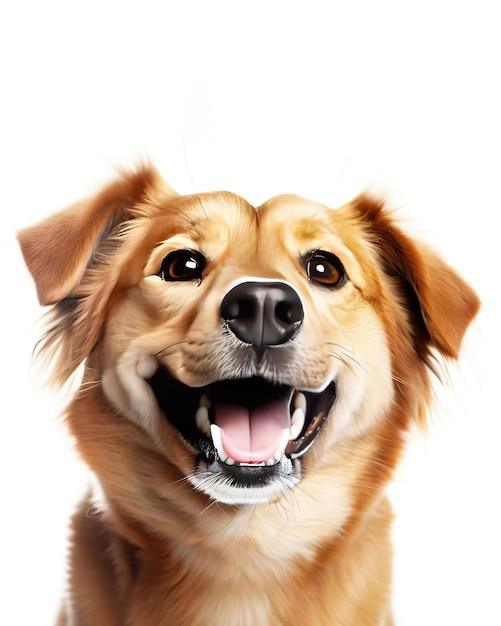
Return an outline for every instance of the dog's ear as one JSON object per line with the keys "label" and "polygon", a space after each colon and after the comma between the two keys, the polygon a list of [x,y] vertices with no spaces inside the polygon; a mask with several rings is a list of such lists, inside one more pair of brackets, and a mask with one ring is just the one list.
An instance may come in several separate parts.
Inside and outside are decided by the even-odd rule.
{"label": "dog's ear", "polygon": [[352,205],[358,217],[362,219],[387,273],[398,278],[414,325],[418,351],[425,358],[428,353],[428,346],[436,347],[446,357],[457,358],[465,331],[480,307],[480,301],[471,287],[432,250],[403,233],[395,224],[389,212],[383,208],[383,203],[367,196],[359,196]]}
{"label": "dog's ear", "polygon": [[157,172],[150,167],[144,166],[131,173],[123,173],[119,178],[108,185],[92,198],[80,202],[64,210],[54,214],[42,222],[24,229],[18,233],[18,238],[25,261],[35,281],[39,300],[42,305],[54,304],[66,297],[79,283],[100,243],[121,223],[128,219],[130,209],[139,201],[153,184],[158,176]]}
{"label": "dog's ear", "polygon": [[48,322],[44,336],[38,345],[38,353],[50,359],[51,379],[61,385],[90,353],[99,337],[110,295],[117,283],[121,269],[116,261],[123,240],[121,236],[141,212],[141,205],[147,205],[149,199],[158,192],[162,198],[178,196],[161,178],[157,171],[145,164],[130,172],[121,172],[120,176],[92,197],[55,214],[40,223],[20,231],[18,238],[25,261],[35,281],[40,304],[53,305],[48,313]]}

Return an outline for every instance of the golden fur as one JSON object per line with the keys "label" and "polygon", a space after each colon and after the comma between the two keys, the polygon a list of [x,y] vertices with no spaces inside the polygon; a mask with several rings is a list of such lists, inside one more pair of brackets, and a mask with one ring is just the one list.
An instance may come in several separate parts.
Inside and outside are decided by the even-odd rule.
{"label": "golden fur", "polygon": [[[59,619],[60,626],[379,626],[391,624],[391,512],[384,490],[402,451],[405,432],[414,421],[425,419],[435,352],[457,359],[463,334],[480,305],[473,291],[432,251],[405,235],[379,201],[365,195],[336,210],[292,196],[279,196],[256,208],[234,194],[224,192],[178,196],[151,166],[124,173],[95,196],[19,233],[20,244],[43,305],[49,305],[47,330],[37,349],[49,362],[54,381],[61,384],[85,361],[83,384],[67,409],[66,422],[82,457],[96,476],[97,490],[83,502],[73,520],[68,594]],[[153,381],[160,370],[169,378],[166,402],[172,402],[172,377],[189,393],[223,379],[253,378],[321,395],[334,380],[335,400],[311,446],[290,464],[283,453],[284,473],[272,466],[265,488],[251,477],[268,476],[266,468],[249,467],[250,484],[229,480],[229,468],[219,459],[216,472],[201,452],[180,433],[176,417],[168,414]],[[273,342],[258,352],[230,332],[222,317],[222,300],[236,286],[265,280],[292,290],[305,311],[295,333],[277,346]],[[163,260],[179,249],[203,255],[203,274],[178,280],[160,275]],[[333,287],[320,279],[332,255],[341,262],[347,279]],[[311,277],[305,268],[315,251],[323,251]],[[184,268],[190,271],[196,262],[189,259]]]}

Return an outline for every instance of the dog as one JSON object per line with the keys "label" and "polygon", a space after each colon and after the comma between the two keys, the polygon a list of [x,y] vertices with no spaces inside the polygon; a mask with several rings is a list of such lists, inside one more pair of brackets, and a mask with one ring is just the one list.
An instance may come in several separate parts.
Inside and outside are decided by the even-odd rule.
{"label": "dog", "polygon": [[391,625],[391,508],[384,490],[402,453],[409,427],[425,422],[437,360],[457,359],[464,333],[480,306],[474,291],[428,247],[405,234],[384,202],[366,193],[336,210],[292,195],[277,196],[256,208],[232,192],[178,195],[151,164],[142,164],[118,176],[92,197],[19,232],[18,239],[42,305],[48,306],[46,329],[36,351],[47,363],[52,382],[61,385],[84,363],[81,385],[64,417],[78,451],[96,479],[94,491],[85,498],[72,520],[68,591],[58,619],[59,626],[387,626]]}

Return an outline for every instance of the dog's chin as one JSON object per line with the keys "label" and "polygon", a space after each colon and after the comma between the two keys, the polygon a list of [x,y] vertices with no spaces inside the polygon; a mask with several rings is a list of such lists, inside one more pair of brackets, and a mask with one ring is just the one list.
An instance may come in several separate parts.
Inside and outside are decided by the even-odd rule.
{"label": "dog's chin", "polygon": [[194,451],[193,467],[187,476],[192,486],[215,500],[227,504],[253,504],[271,502],[294,487],[302,478],[301,459],[314,444],[336,398],[336,387],[333,381],[320,392],[301,391],[283,382],[279,383],[259,377],[244,378],[218,381],[204,387],[189,387],[175,378],[161,365],[148,381],[163,412],[170,424],[177,429],[187,445]]}

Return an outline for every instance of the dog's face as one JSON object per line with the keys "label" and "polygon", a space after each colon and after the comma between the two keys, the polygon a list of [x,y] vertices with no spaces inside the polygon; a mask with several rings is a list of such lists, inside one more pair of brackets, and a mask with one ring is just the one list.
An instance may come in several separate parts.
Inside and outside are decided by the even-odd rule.
{"label": "dog's face", "polygon": [[[118,455],[137,455],[136,471],[151,479],[141,453],[163,459],[169,479],[186,477],[192,489],[224,504],[267,503],[283,497],[302,481],[315,481],[338,462],[349,445],[377,432],[380,461],[390,471],[409,420],[421,413],[427,400],[430,348],[436,348],[447,356],[456,356],[464,330],[479,305],[472,291],[432,253],[413,244],[396,228],[378,203],[363,197],[335,211],[294,196],[280,196],[256,208],[234,194],[224,193],[178,196],[149,168],[113,184],[89,203],[60,214],[21,234],[21,245],[44,304],[54,304],[53,325],[45,341],[61,352],[56,377],[65,378],[86,357],[88,362],[84,386],[96,383],[121,420],[134,427],[125,434],[117,422],[115,442],[92,441],[100,451],[86,454],[104,482],[111,471],[100,457],[119,447]],[[143,432],[136,448],[120,441],[132,432]],[[161,483],[160,462],[155,463],[154,483]],[[80,434],[80,448],[86,450],[85,436]]]}
{"label": "dog's face", "polygon": [[104,392],[119,411],[149,431],[172,459],[180,458],[179,465],[194,487],[227,504],[266,502],[294,486],[301,479],[310,450],[320,460],[341,436],[354,436],[376,421],[392,402],[391,356],[381,314],[371,303],[370,277],[349,247],[332,211],[294,197],[278,198],[256,209],[232,194],[199,196],[179,201],[176,210],[182,221],[174,230],[164,217],[149,219],[147,239],[157,240],[141,260],[145,274],[129,288],[110,314],[104,332],[101,366]]}

